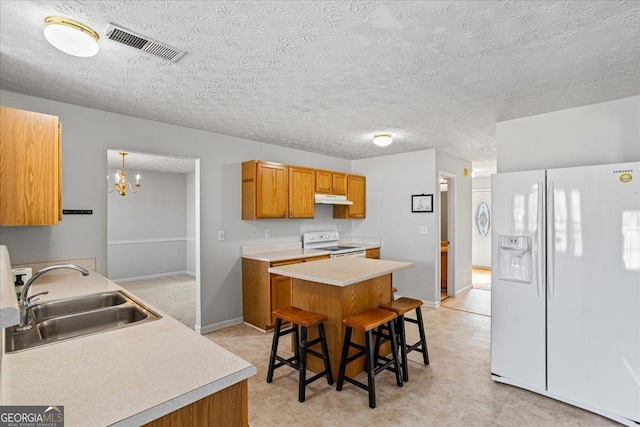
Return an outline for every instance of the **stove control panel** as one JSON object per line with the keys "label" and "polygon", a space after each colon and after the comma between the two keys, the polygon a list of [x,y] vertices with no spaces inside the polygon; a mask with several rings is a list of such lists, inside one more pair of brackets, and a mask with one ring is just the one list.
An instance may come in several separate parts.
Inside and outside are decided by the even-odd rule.
{"label": "stove control panel", "polygon": [[324,231],[320,232],[308,232],[303,234],[303,246],[306,246],[308,244],[312,244],[328,242],[335,242],[339,240],[339,235],[338,231]]}

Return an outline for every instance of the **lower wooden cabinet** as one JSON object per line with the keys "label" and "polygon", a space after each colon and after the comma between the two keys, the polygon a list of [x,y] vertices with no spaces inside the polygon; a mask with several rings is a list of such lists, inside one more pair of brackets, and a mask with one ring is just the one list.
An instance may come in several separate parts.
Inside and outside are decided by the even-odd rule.
{"label": "lower wooden cabinet", "polygon": [[291,281],[289,277],[271,274],[267,271],[271,267],[306,262],[310,262],[329,258],[329,255],[301,258],[283,261],[270,262],[242,258],[242,281],[243,321],[264,330],[273,329],[275,322],[272,315],[273,310],[291,305]]}
{"label": "lower wooden cabinet", "polygon": [[144,427],[171,427],[194,426],[227,427],[244,427],[248,426],[248,404],[247,379],[228,387],[220,391],[174,411],[162,417],[144,425]]}
{"label": "lower wooden cabinet", "polygon": [[379,259],[380,257],[380,248],[375,248],[373,249],[367,249],[366,252],[366,258]]}

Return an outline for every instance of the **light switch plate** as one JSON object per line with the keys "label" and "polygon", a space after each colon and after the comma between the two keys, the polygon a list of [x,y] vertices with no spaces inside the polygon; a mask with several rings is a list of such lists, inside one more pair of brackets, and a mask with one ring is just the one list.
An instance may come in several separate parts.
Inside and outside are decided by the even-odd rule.
{"label": "light switch plate", "polygon": [[426,234],[424,235],[428,234],[428,231],[427,226],[419,226],[419,234]]}
{"label": "light switch plate", "polygon": [[265,238],[270,238],[271,236],[271,230],[269,229],[265,229]]}
{"label": "light switch plate", "polygon": [[223,231],[219,231],[219,241],[224,241],[225,239],[225,232]]}

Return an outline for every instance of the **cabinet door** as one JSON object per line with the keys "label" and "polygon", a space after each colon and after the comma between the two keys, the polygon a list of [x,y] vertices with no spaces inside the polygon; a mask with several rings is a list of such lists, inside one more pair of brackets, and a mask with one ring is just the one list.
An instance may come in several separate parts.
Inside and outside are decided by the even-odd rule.
{"label": "cabinet door", "polygon": [[294,167],[289,167],[289,218],[313,218],[315,214],[315,170],[311,169]]}
{"label": "cabinet door", "polygon": [[322,194],[331,194],[333,186],[333,175],[330,171],[320,170],[316,170],[316,192]]}
{"label": "cabinet door", "polygon": [[4,107],[0,107],[0,201],[0,224],[16,226],[31,225],[50,225],[57,224],[59,220],[60,199],[60,162],[59,117]]}
{"label": "cabinet door", "polygon": [[[271,274],[271,313],[275,310],[291,306],[291,279],[286,276],[275,275]],[[271,325],[275,324],[275,319],[271,315]]]}
{"label": "cabinet door", "polygon": [[333,172],[332,175],[332,193],[338,195],[347,195],[347,175],[342,173],[337,173]]}
{"label": "cabinet door", "polygon": [[257,187],[256,196],[256,218],[286,218],[288,215],[288,198],[289,194],[288,187],[288,168],[282,165],[265,163],[257,163],[256,180]]}
{"label": "cabinet door", "polygon": [[347,196],[348,200],[352,201],[353,205],[348,206],[348,218],[365,218],[366,214],[366,181],[364,176],[347,175]]}

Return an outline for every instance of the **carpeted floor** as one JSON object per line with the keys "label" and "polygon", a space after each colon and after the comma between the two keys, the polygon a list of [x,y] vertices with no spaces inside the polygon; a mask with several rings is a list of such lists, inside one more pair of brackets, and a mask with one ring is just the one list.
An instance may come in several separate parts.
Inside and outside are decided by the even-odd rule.
{"label": "carpeted floor", "polygon": [[151,305],[168,314],[178,320],[192,329],[195,327],[195,277],[185,274],[175,275],[129,282],[118,284]]}

